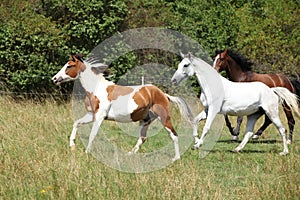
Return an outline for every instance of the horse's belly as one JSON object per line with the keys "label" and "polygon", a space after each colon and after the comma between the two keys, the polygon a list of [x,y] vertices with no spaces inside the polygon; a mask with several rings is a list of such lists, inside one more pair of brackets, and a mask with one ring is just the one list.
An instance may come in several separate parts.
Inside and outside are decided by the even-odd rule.
{"label": "horse's belly", "polygon": [[132,100],[134,99],[125,99],[119,98],[116,100],[112,101],[112,102],[111,106],[107,115],[107,120],[113,120],[119,122],[132,122],[131,114],[132,114],[134,110],[138,108],[138,105]]}
{"label": "horse's belly", "polygon": [[257,112],[258,110],[259,112],[259,106],[258,104],[240,105],[235,105],[235,106],[228,104],[226,105],[225,103],[222,108],[221,113],[224,114],[235,116],[247,116]]}

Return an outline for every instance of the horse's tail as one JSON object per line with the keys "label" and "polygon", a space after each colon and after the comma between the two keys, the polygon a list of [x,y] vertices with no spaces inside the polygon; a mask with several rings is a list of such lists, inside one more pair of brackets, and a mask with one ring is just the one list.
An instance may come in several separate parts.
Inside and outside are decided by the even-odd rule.
{"label": "horse's tail", "polygon": [[287,89],[282,87],[275,87],[270,89],[279,97],[281,102],[283,103],[283,102],[292,109],[292,112],[293,110],[300,119],[300,113],[298,103],[298,96],[295,94],[291,92]]}
{"label": "horse's tail", "polygon": [[180,112],[185,119],[190,123],[194,122],[193,121],[193,115],[187,103],[184,98],[172,96],[165,93],[165,94],[168,98],[171,101],[177,104],[179,108]]}
{"label": "horse's tail", "polygon": [[295,92],[294,92],[298,97],[298,103],[300,106],[300,97],[299,99],[300,95],[300,82],[296,80],[292,80],[290,81],[293,86],[295,90]]}

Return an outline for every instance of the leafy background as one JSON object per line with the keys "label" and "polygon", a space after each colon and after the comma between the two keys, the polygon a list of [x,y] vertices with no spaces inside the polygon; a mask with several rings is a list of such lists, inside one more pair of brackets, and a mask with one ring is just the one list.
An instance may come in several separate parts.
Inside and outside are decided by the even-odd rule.
{"label": "leafy background", "polygon": [[[131,1],[127,0],[93,0],[89,1],[77,0],[19,0],[15,1],[3,0],[0,4],[0,85],[1,91],[10,92],[14,94],[26,94],[34,92],[60,93],[71,92],[72,83],[56,88],[51,82],[50,77],[54,75],[66,61],[70,52],[79,52],[87,55],[97,44],[115,34],[129,29],[143,27],[166,27],[180,32],[199,42],[212,57],[216,48],[232,48],[256,62],[255,71],[263,73],[283,73],[291,78],[298,78],[300,59],[299,55],[300,33],[300,4],[298,0],[289,1],[285,0],[259,0],[255,1],[245,0],[232,1],[218,0],[213,1],[207,0],[169,0],[165,1],[159,0],[148,1],[144,0]],[[161,53],[151,50],[132,52],[111,64],[111,69],[114,73],[113,80],[117,81],[118,77],[137,64],[160,62],[176,67],[176,56],[169,56],[161,61]]]}

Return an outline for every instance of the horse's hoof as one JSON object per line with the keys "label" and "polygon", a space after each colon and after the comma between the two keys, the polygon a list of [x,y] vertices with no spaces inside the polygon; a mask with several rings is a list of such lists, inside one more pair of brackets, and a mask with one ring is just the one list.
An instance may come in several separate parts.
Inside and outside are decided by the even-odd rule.
{"label": "horse's hoof", "polygon": [[287,141],[287,144],[291,144],[292,142],[289,138]]}
{"label": "horse's hoof", "polygon": [[172,157],[172,162],[176,162],[175,161],[180,159],[180,157],[174,157],[173,159]]}
{"label": "horse's hoof", "polygon": [[75,149],[75,145],[72,145],[70,148],[71,151],[74,151]]}
{"label": "horse's hoof", "polygon": [[195,145],[190,149],[195,150],[199,149],[200,148],[196,145]]}
{"label": "horse's hoof", "polygon": [[259,137],[259,135],[254,135],[252,138],[252,139],[257,140]]}
{"label": "horse's hoof", "polygon": [[281,151],[280,156],[284,156],[288,154],[288,152],[282,152]]}
{"label": "horse's hoof", "polygon": [[233,153],[237,153],[241,151],[240,150],[239,148],[236,148],[232,150]]}
{"label": "horse's hoof", "polygon": [[232,139],[232,141],[238,141],[238,136],[233,136]]}

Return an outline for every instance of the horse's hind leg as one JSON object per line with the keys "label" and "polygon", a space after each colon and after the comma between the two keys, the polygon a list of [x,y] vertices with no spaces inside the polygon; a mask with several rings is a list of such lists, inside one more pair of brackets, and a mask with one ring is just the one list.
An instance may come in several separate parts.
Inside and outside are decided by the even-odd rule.
{"label": "horse's hind leg", "polygon": [[133,149],[128,153],[132,154],[137,153],[137,152],[142,144],[146,141],[146,137],[147,131],[151,122],[153,122],[156,118],[150,111],[149,114],[146,119],[140,121],[139,128],[139,137],[137,142]]}
{"label": "horse's hind leg", "polygon": [[237,152],[238,152],[242,150],[249,140],[253,134],[253,132],[254,126],[257,120],[262,114],[263,113],[258,112],[256,113],[255,113],[251,115],[247,116],[247,118],[246,133],[241,143],[232,151]]}
{"label": "horse's hind leg", "polygon": [[152,107],[152,111],[158,116],[161,122],[164,127],[168,132],[170,137],[172,140],[174,144],[175,154],[174,158],[172,160],[174,161],[180,159],[180,155],[178,141],[178,136],[171,122],[170,115],[170,113],[167,106],[163,106],[157,104]]}
{"label": "horse's hind leg", "polygon": [[277,128],[279,132],[282,137],[283,143],[283,152],[280,153],[280,155],[284,155],[288,154],[287,140],[286,139],[285,129],[282,124],[279,117],[278,107],[275,111],[274,109],[272,113],[270,113],[266,112],[266,113],[270,119],[275,125]]}
{"label": "horse's hind leg", "polygon": [[284,108],[283,106],[285,114],[288,121],[289,131],[290,131],[289,134],[289,139],[287,141],[288,144],[292,143],[293,135],[294,128],[295,124],[295,121],[291,110],[288,106],[284,105]]}

